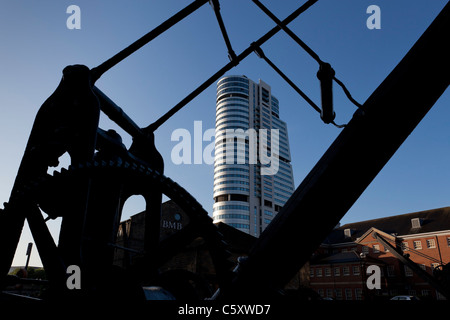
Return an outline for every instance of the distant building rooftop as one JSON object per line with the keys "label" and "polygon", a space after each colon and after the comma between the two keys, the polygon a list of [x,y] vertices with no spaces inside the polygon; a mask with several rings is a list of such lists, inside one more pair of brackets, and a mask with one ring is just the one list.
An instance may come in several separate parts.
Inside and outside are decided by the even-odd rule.
{"label": "distant building rooftop", "polygon": [[397,236],[403,236],[412,235],[420,233],[436,232],[450,230],[450,206],[441,208],[399,215],[376,219],[352,223],[346,224],[334,229],[323,242],[323,244],[333,244],[350,242],[354,241],[366,233],[372,227],[390,234],[394,234]]}

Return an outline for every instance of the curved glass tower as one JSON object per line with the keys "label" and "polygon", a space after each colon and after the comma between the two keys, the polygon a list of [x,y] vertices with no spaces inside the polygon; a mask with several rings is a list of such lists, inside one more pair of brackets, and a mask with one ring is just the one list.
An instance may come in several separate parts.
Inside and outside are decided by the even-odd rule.
{"label": "curved glass tower", "polygon": [[251,235],[258,236],[271,221],[294,191],[294,186],[287,129],[286,123],[279,119],[279,108],[278,101],[271,93],[271,89],[269,85],[260,80],[256,83],[244,76],[227,76],[220,79],[217,84],[214,177],[214,193],[213,218],[215,223],[223,222]]}

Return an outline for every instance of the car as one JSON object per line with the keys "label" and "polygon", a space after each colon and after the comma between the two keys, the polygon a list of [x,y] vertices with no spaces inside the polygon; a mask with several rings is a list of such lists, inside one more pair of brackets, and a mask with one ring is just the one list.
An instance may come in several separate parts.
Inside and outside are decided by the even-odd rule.
{"label": "car", "polygon": [[413,300],[417,301],[420,300],[418,297],[410,295],[398,295],[400,296],[395,296],[389,300],[397,300],[395,301],[402,300]]}

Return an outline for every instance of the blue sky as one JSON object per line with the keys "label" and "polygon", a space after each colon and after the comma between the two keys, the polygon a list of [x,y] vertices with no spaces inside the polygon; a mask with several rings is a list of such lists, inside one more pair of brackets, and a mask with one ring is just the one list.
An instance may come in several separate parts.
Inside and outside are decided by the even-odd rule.
{"label": "blue sky", "polygon": [[[178,0],[150,1],[107,1],[103,0],[39,1],[9,0],[3,2],[0,14],[0,37],[2,45],[0,54],[0,202],[8,201],[17,170],[37,111],[46,98],[54,91],[60,80],[62,70],[66,65],[79,64],[95,67],[161,23],[190,2]],[[345,83],[356,100],[362,104],[402,58],[448,1],[402,0],[319,0],[316,4],[288,26],[326,61],[332,64],[338,78]],[[97,86],[119,105],[142,127],[150,124],[228,62],[226,49],[211,7],[207,4],[189,17],[109,71],[97,82]],[[346,223],[447,206],[450,192],[450,131],[448,127],[450,96],[447,90],[426,117],[342,220]],[[299,184],[340,132],[337,128],[322,123],[318,115],[262,60],[252,54],[227,74],[244,74],[256,81],[260,78],[272,86],[272,93],[280,100],[280,116],[288,125],[295,185]],[[215,88],[214,84],[156,131],[156,144],[165,159],[165,173],[193,194],[208,212],[212,212],[213,165],[204,164],[176,165],[171,162],[171,150],[177,144],[169,139],[176,128],[184,128],[193,133],[194,121],[202,121],[204,131],[215,126]],[[268,57],[296,83],[316,104],[320,104],[319,85],[316,76],[318,64],[286,35],[280,32],[262,47]],[[222,14],[235,52],[239,54],[251,43],[275,26],[250,0],[221,0]],[[335,86],[336,123],[347,123],[356,109]],[[282,20],[304,1],[284,0],[280,1],[262,1]],[[66,27],[67,7],[73,4],[81,8],[81,30],[70,30]],[[377,4],[381,10],[381,30],[368,30],[366,8]],[[25,227],[14,264],[24,264],[26,244],[33,239]],[[124,218],[143,209],[143,203],[139,199],[130,201]],[[100,127],[107,129],[116,127],[103,116]],[[57,234],[59,221],[51,221],[49,225],[53,234]],[[39,258],[34,250],[30,265],[40,265]],[[123,133],[125,144],[130,145],[130,139]]]}

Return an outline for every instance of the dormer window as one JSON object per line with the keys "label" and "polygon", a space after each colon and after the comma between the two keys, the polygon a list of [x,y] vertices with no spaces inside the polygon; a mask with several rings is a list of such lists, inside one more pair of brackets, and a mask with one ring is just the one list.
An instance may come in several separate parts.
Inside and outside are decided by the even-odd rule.
{"label": "dormer window", "polygon": [[422,222],[420,218],[414,218],[412,219],[411,220],[411,224],[413,229],[420,228],[421,226],[421,222]]}
{"label": "dormer window", "polygon": [[344,229],[344,234],[345,238],[351,238],[352,232],[352,230],[350,229]]}

